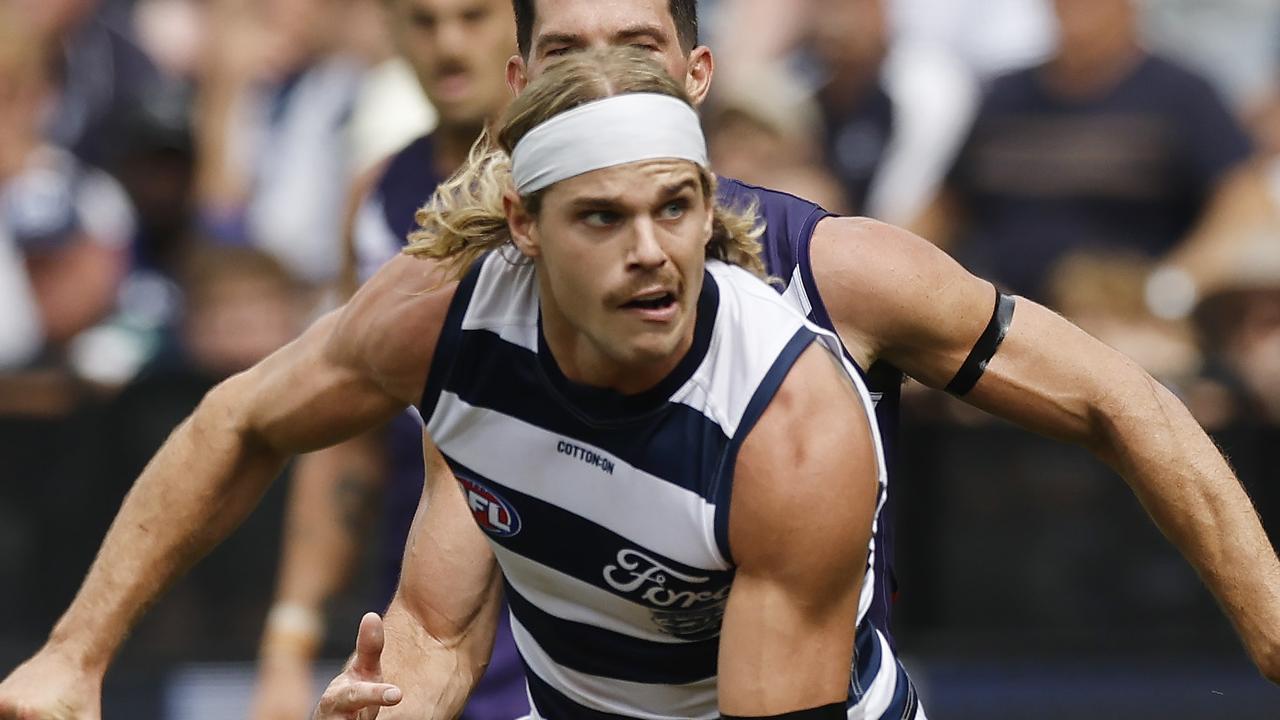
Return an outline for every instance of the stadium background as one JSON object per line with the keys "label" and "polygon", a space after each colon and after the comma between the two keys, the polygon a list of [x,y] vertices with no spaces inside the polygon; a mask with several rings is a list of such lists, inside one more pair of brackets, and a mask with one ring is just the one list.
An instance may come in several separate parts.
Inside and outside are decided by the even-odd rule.
{"label": "stadium background", "polygon": [[[212,383],[283,343],[328,302],[339,273],[341,203],[352,177],[432,122],[405,69],[390,62],[375,0],[0,0],[0,189],[0,673],[34,651],[71,597],[132,477],[163,438]],[[932,712],[939,718],[1271,718],[1280,713],[1280,692],[1257,677],[1219,609],[1119,479],[1081,450],[1030,435],[909,383],[895,488],[901,597],[896,609],[900,645]],[[719,171],[820,199],[830,207],[931,229],[938,192],[953,181],[972,121],[998,77],[1058,53],[1058,18],[1048,0],[722,0],[704,3],[706,38],[718,55],[717,94],[704,115]],[[1181,395],[1228,453],[1273,535],[1280,529],[1280,118],[1280,6],[1272,0],[1146,0],[1141,3],[1143,45],[1205,78],[1249,138],[1248,156],[1205,178],[1205,194],[1240,168],[1257,179],[1264,203],[1232,202],[1214,227],[1195,302],[1171,309],[1150,281],[1161,257],[1086,244],[1050,258],[1034,294],[1134,356]],[[274,583],[285,483],[280,482],[242,528],[166,597],[132,637],[107,681],[105,717],[180,719],[242,717],[251,685],[253,656]],[[375,583],[364,577],[331,612],[334,628],[352,628]],[[235,117],[219,116],[228,77],[256,93]],[[30,57],[46,60],[54,81],[47,87],[25,87]],[[337,632],[326,647],[336,662],[350,647],[349,633]],[[871,78],[864,86],[831,89],[833,78]],[[981,223],[985,205],[964,208],[970,226]],[[263,172],[263,153],[290,172]],[[1058,5],[1107,5],[1112,0],[1065,0]],[[966,260],[964,239],[948,246]]]}

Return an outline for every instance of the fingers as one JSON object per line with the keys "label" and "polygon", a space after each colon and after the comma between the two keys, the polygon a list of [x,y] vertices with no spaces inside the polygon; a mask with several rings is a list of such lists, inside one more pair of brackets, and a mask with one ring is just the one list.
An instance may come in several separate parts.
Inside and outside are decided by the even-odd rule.
{"label": "fingers", "polygon": [[355,656],[352,668],[359,676],[371,679],[381,679],[380,656],[384,646],[384,633],[382,619],[375,613],[368,613],[363,616],[360,624],[358,633]]}
{"label": "fingers", "polygon": [[319,704],[316,720],[326,720],[332,717],[349,717],[349,714],[365,709],[392,706],[398,704],[402,698],[402,691],[392,684],[365,682],[354,682],[326,690]]}

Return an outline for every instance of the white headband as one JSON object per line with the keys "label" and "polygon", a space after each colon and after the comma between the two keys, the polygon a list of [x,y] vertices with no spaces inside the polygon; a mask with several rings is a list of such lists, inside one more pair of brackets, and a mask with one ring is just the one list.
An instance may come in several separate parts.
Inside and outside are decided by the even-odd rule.
{"label": "white headband", "polygon": [[543,189],[557,182],[596,170],[644,160],[671,158],[688,160],[704,167],[709,166],[705,141],[696,112],[684,101],[667,95],[648,93],[632,93],[610,97],[583,105],[556,116],[531,130],[516,146],[511,154],[513,178],[518,192],[523,195]]}

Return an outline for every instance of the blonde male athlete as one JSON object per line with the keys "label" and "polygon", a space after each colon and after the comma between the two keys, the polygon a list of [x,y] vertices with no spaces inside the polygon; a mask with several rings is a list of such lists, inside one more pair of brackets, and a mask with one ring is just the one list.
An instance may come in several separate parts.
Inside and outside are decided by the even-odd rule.
{"label": "blonde male athlete", "polygon": [[[1085,446],[1123,475],[1159,526],[1197,570],[1235,625],[1249,654],[1267,678],[1280,680],[1280,569],[1250,503],[1220,454],[1178,401],[1132,362],[1092,339],[1055,314],[1024,300],[1002,303],[1005,313],[992,313],[994,289],[970,275],[927,242],[900,229],[863,219],[829,217],[811,205],[811,217],[786,208],[771,217],[764,253],[772,272],[792,280],[790,297],[808,309],[816,323],[835,328],[850,356],[875,384],[877,368],[891,378],[896,367],[929,386],[950,388],[968,402],[1031,429]],[[710,50],[697,44],[695,3],[690,0],[518,0],[516,4],[521,55],[508,64],[508,78],[517,91],[559,56],[589,47],[637,45],[654,54],[674,77],[683,78],[695,102],[705,97],[715,68]],[[229,530],[233,521],[188,549],[166,569],[115,592],[96,578],[128,577],[128,569],[105,554],[89,585],[115,599],[107,606],[75,605],[31,664],[47,670],[50,686],[20,689],[17,680],[0,685],[0,706],[17,698],[43,707],[62,697],[92,696],[95,708],[103,667],[141,607],[169,578]],[[882,400],[876,414],[891,423],[892,405]],[[261,489],[249,487],[238,503],[247,504]],[[766,200],[777,194],[751,188]],[[781,227],[777,244],[768,240]],[[81,708],[86,701],[66,700]]]}

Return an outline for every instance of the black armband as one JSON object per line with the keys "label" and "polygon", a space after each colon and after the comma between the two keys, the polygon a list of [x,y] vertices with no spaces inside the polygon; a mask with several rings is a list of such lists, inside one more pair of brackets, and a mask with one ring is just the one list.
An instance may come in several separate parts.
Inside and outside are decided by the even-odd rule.
{"label": "black armband", "polygon": [[1015,306],[1014,298],[997,290],[995,307],[990,321],[959,370],[945,388],[947,392],[960,397],[969,392],[983,375],[988,364],[1002,343],[1011,324]]}
{"label": "black armband", "polygon": [[722,715],[720,720],[844,720],[847,716],[846,706],[842,701],[828,705],[781,714],[766,716],[734,716]]}

